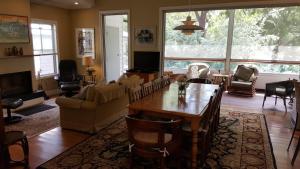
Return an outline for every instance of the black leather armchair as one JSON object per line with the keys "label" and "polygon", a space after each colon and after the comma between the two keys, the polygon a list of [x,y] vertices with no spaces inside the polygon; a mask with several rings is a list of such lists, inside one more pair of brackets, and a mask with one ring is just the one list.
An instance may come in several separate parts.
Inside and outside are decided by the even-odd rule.
{"label": "black leather armchair", "polygon": [[77,68],[76,63],[74,60],[61,60],[59,64],[59,75],[56,77],[58,81],[59,87],[67,97],[73,96],[75,94],[80,90],[80,82],[82,78],[77,72]]}
{"label": "black leather armchair", "polygon": [[292,101],[292,96],[294,88],[294,85],[292,80],[286,80],[288,81],[283,81],[270,83],[266,83],[265,96],[264,95],[263,108],[265,103],[266,97],[270,97],[274,95],[275,97],[275,106],[277,103],[277,98],[279,97],[283,99],[283,101],[285,108],[285,110],[287,113],[286,100],[288,96]]}

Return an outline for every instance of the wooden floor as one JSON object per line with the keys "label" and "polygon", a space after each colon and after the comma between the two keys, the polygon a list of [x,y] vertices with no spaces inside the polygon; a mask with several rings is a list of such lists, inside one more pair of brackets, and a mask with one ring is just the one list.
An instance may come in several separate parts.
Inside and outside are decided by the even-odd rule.
{"label": "wooden floor", "polygon": [[[274,105],[274,98],[268,98],[268,99],[265,105],[265,109],[261,108],[263,96],[262,94],[258,94],[254,97],[250,98],[246,98],[242,97],[232,96],[225,93],[222,99],[222,105],[227,106],[225,105],[230,105],[230,107],[236,107],[240,110],[262,112],[266,115],[266,118],[269,130],[274,152],[278,169],[295,169],[300,167],[300,153],[298,156],[293,167],[292,167],[290,163],[294,150],[297,138],[295,139],[289,152],[286,151],[291,134],[291,129],[289,129],[289,114],[284,112],[283,104],[279,99],[277,106]],[[71,147],[79,143],[85,139],[89,137],[89,135],[72,131],[67,130],[63,130],[60,128],[56,128],[37,136],[29,139],[30,149],[30,168],[34,168],[61,153]],[[14,158],[19,158],[23,157],[19,154],[16,146],[11,149]]]}

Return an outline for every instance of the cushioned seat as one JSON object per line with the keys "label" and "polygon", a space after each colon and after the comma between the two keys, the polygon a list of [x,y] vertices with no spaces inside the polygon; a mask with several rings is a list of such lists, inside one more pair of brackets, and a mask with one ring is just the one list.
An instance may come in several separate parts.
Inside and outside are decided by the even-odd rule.
{"label": "cushioned seat", "polygon": [[231,84],[232,87],[235,87],[247,89],[251,89],[252,85],[252,82],[238,81],[232,81]]}
{"label": "cushioned seat", "polygon": [[[138,141],[146,143],[154,144],[158,142],[158,139],[159,137],[157,132],[145,132],[135,131],[137,132],[133,132],[133,137]],[[172,134],[170,134],[166,133],[165,135],[164,133],[164,143],[167,143],[171,141],[172,139]]]}

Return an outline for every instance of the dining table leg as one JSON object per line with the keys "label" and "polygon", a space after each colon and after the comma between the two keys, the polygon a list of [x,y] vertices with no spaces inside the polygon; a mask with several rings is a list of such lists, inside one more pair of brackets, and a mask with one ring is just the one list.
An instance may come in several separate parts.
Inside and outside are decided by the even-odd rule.
{"label": "dining table leg", "polygon": [[191,125],[192,135],[192,154],[191,165],[192,169],[196,169],[197,167],[197,155],[199,150],[198,149],[198,134],[199,124],[199,120],[195,120],[197,119],[193,120],[192,121]]}

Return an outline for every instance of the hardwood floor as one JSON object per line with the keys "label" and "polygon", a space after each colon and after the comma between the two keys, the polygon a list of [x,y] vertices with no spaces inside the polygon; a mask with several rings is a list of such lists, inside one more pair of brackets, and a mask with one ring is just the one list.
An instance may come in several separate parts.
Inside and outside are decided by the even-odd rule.
{"label": "hardwood floor", "polygon": [[[286,151],[288,144],[290,138],[292,133],[289,123],[289,113],[285,113],[284,110],[283,104],[281,100],[278,101],[277,106],[274,105],[274,98],[268,98],[265,104],[265,108],[263,110],[261,107],[263,98],[263,94],[258,94],[254,97],[248,98],[233,96],[224,93],[222,100],[222,106],[225,107],[228,105],[232,108],[236,107],[235,111],[236,110],[242,110],[250,112],[263,112],[266,116],[266,118],[270,134],[270,136],[278,169],[294,169],[299,168],[300,164],[300,156],[299,154],[296,160],[294,166],[291,166],[290,162],[295,149],[297,139],[294,139],[294,141],[289,152]],[[89,137],[89,135],[68,130],[63,130],[60,128],[56,128],[37,136],[29,139],[30,149],[30,168],[34,168],[61,153],[71,147],[79,143],[85,139]],[[21,158],[21,155],[16,147],[12,147],[11,151],[15,158]],[[289,111],[291,107],[289,107],[288,110]]]}

